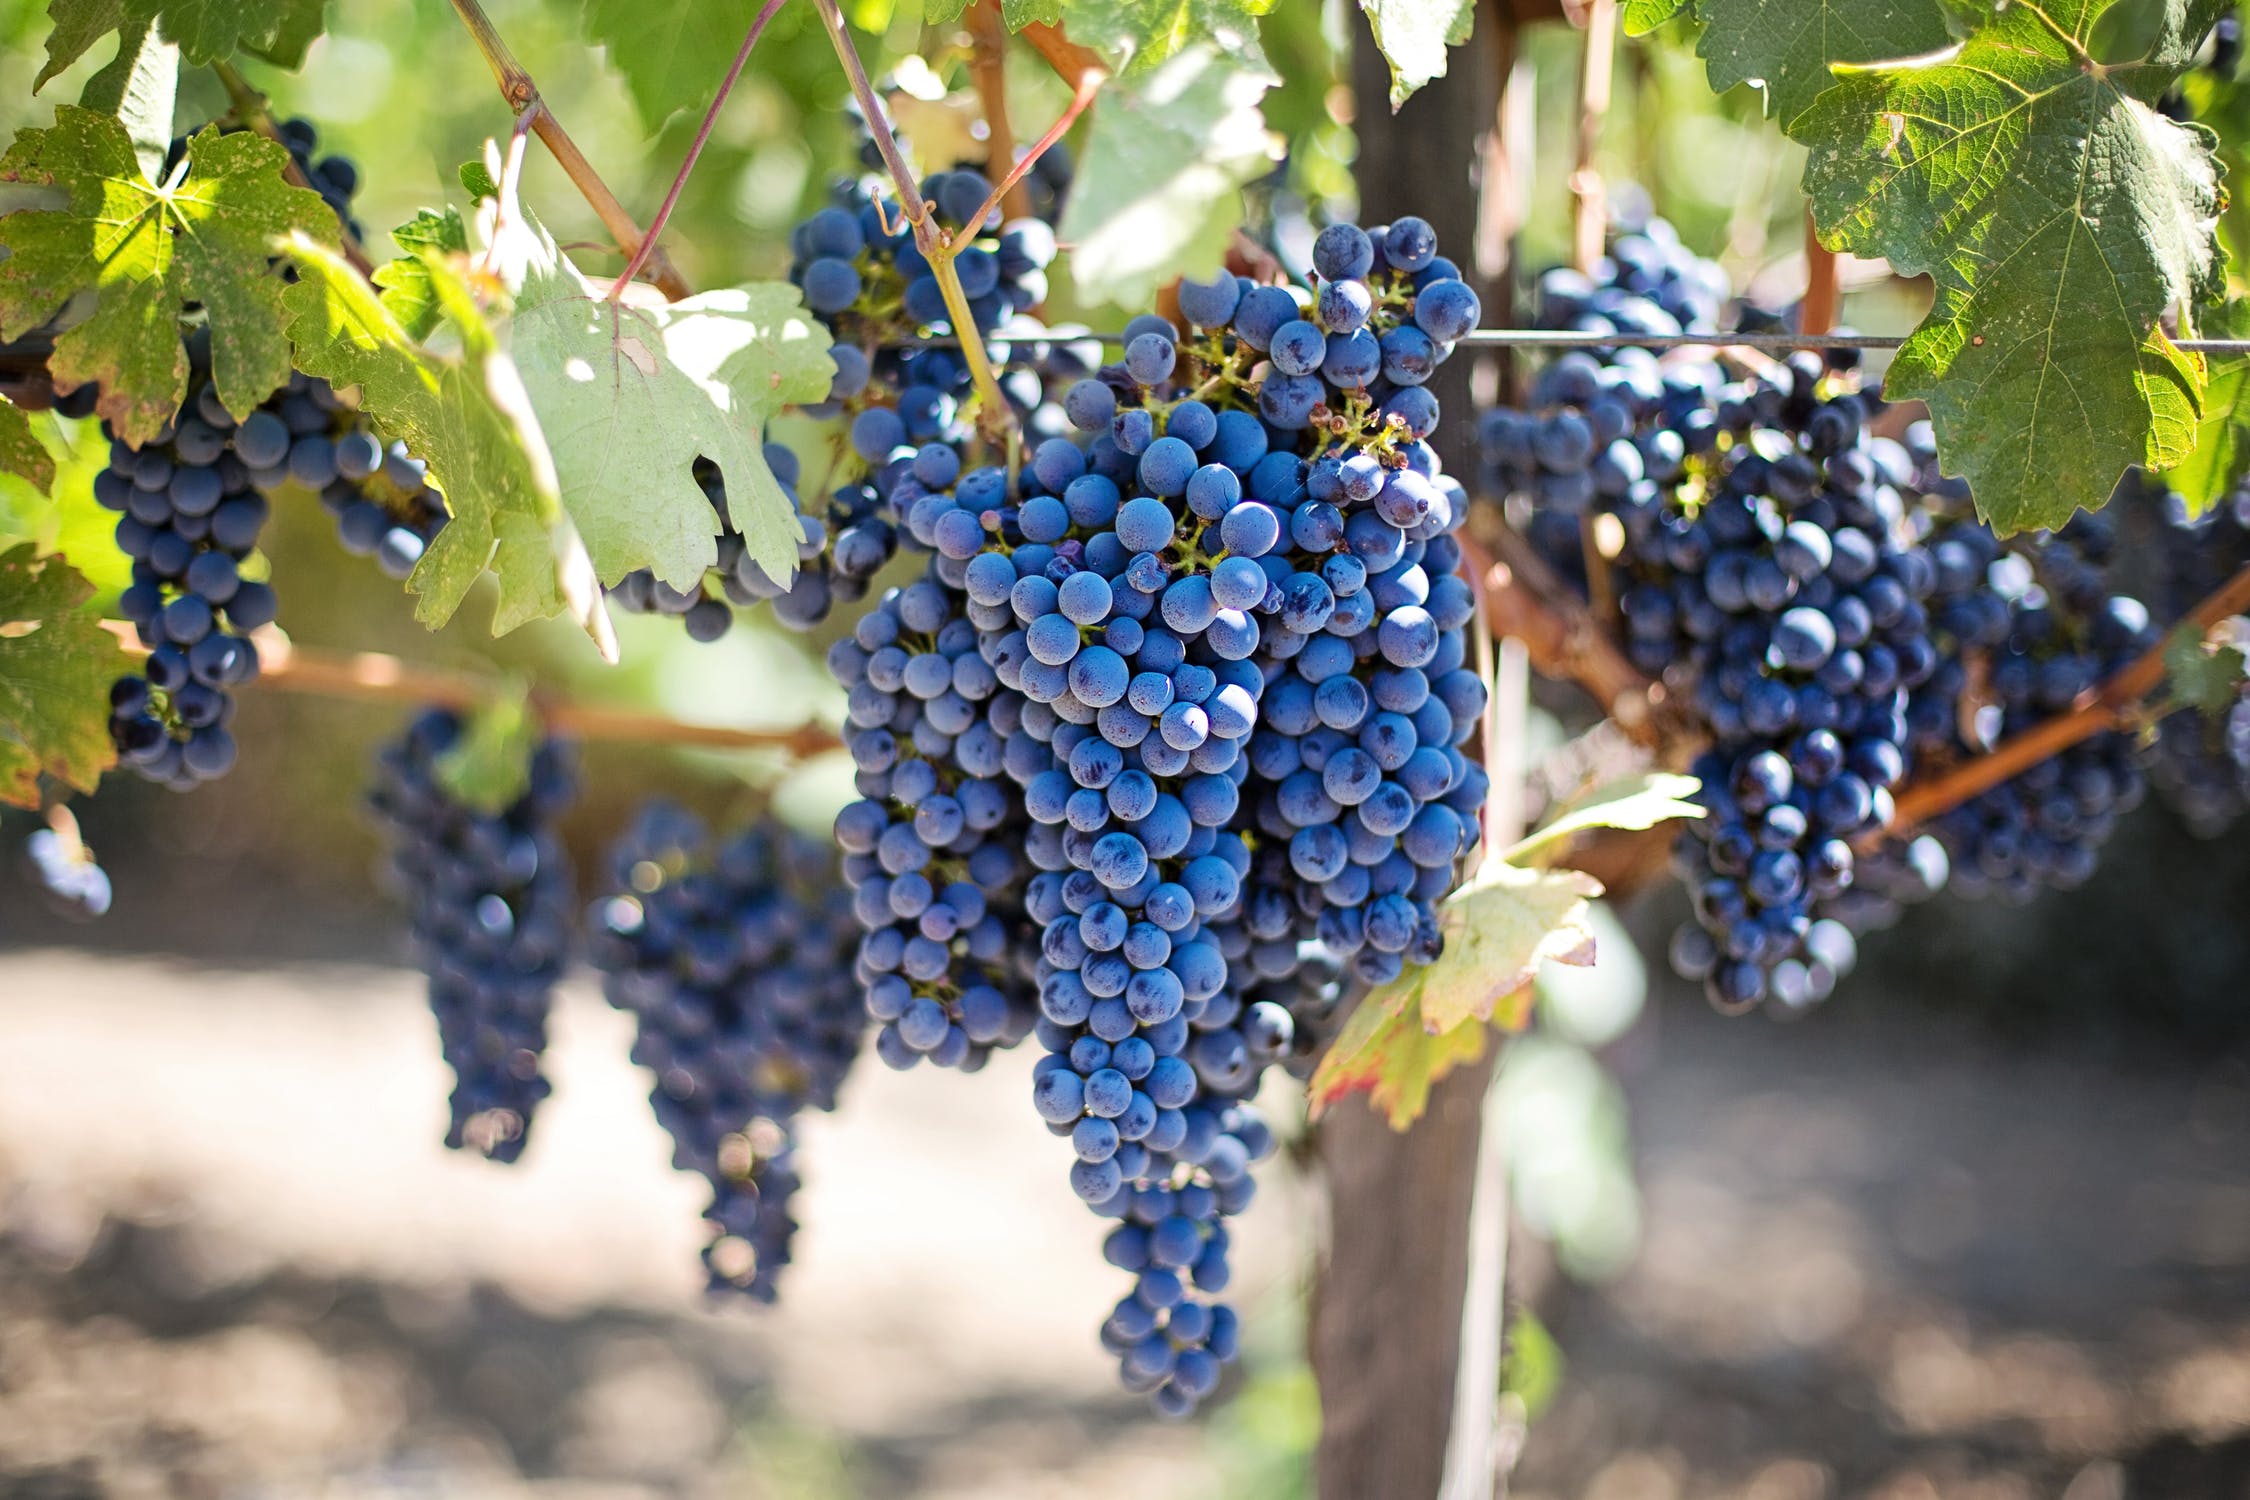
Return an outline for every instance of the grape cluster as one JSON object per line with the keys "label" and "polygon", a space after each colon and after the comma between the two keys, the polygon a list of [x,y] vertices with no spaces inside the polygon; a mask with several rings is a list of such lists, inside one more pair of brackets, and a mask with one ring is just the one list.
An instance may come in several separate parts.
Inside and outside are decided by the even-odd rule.
{"label": "grape cluster", "polygon": [[[911,224],[884,188],[871,178],[840,185],[836,203],[815,213],[792,231],[792,279],[815,314],[851,326],[933,329],[948,326],[950,315],[937,279],[915,243]],[[994,330],[1009,313],[1031,311],[1047,299],[1046,269],[1056,250],[1051,223],[1036,216],[999,223],[997,208],[977,225],[977,236],[954,260],[978,330]],[[990,186],[978,170],[934,173],[920,184],[921,193],[949,234],[968,228],[983,208]]]}
{"label": "grape cluster", "polygon": [[[863,935],[853,965],[878,1031],[875,1052],[891,1068],[909,1068],[926,1057],[939,1066],[975,1069],[998,1047],[1012,1046],[1031,1030],[1033,1007],[1025,961],[1024,870],[1028,821],[1005,776],[1013,755],[1021,760],[1024,704],[1001,688],[957,593],[932,565],[921,580],[887,593],[828,654],[828,667],[847,692],[847,741],[861,798],[842,810],[834,827]],[[930,496],[923,510],[952,507],[952,496]]]}
{"label": "grape cluster", "polygon": [[93,481],[94,498],[117,513],[116,544],[132,561],[132,581],[119,598],[119,611],[151,651],[139,669],[113,685],[111,731],[122,761],[150,779],[182,789],[225,775],[236,761],[231,690],[256,678],[259,656],[247,633],[274,620],[275,592],[249,565],[270,509],[269,495],[293,478],[333,478],[334,443],[328,436],[343,408],[326,384],[301,375],[238,424],[220,402],[198,358],[196,392],[158,440],[137,450],[113,438],[109,464]]}
{"label": "grape cluster", "polygon": [[442,763],[464,734],[463,722],[449,710],[430,710],[380,752],[368,806],[388,845],[388,882],[408,912],[417,955],[427,975],[444,1058],[456,1077],[446,1142],[506,1163],[521,1156],[536,1107],[551,1090],[540,1070],[552,995],[567,966],[575,904],[572,869],[554,823],[575,792],[571,756],[552,740],[533,753],[526,787],[511,804],[495,813],[466,803],[446,784]]}
{"label": "grape cluster", "polygon": [[[1073,1146],[1072,1189],[1115,1228],[1106,1254],[1136,1279],[1102,1329],[1129,1386],[1176,1415],[1208,1396],[1235,1347],[1225,1220],[1248,1205],[1272,1133],[1248,1102],[1263,1071],[1299,1048],[1295,1004],[1330,1012],[1342,968],[1377,983],[1440,951],[1434,903],[1450,889],[1484,796],[1483,772],[1460,753],[1484,713],[1482,682],[1462,665],[1472,604],[1452,534],[1466,506],[1425,442],[1438,412],[1423,383],[1479,312],[1423,223],[1409,219],[1376,231],[1332,227],[1316,252],[1323,283],[1308,297],[1226,276],[1181,288],[1190,334],[1153,315],[1132,321],[1122,360],[1070,385],[1059,404],[1072,430],[1041,439],[1015,485],[996,467],[951,475],[919,449],[893,499],[905,543],[933,554],[920,580],[889,595],[829,661],[849,693],[850,744],[865,796],[837,821],[866,935],[858,962],[886,1062],[976,1063],[984,1046],[1036,1035],[1035,1111]],[[898,413],[871,407],[855,420],[853,441],[871,461],[913,439]],[[1035,952],[1031,973],[998,971],[1005,953]]]}
{"label": "grape cluster", "polygon": [[1586,272],[1562,265],[1543,272],[1536,285],[1535,327],[1591,333],[1671,334],[1715,331],[1732,292],[1724,269],[1686,248],[1672,224],[1650,213],[1614,211],[1605,255]]}
{"label": "grape cluster", "polygon": [[[2208,716],[2197,712],[2176,712],[2160,720],[2150,760],[2151,777],[2159,792],[2198,836],[2213,837],[2225,831],[2250,808],[2250,693],[2239,693],[2222,711]],[[2160,570],[2155,593],[2167,619],[2178,619],[2250,561],[2250,491],[2238,491],[2197,519],[2189,519],[2179,498],[2154,484],[2146,508],[2160,530],[2155,554]],[[2250,648],[2250,620],[2239,616],[2222,627],[2237,648]]]}
{"label": "grape cluster", "polygon": [[614,893],[597,903],[589,919],[589,945],[610,1001],[636,1019],[633,1058],[654,1075],[653,1110],[674,1143],[674,1167],[703,1175],[714,1194],[705,1214],[713,1237],[703,1254],[711,1288],[771,1301],[794,1234],[789,1202],[799,1185],[794,1120],[805,1109],[830,1109],[865,1036],[865,1019],[849,963],[856,925],[826,848],[775,825],[763,822],[716,843],[698,820],[676,808],[659,804],[646,808],[610,856]]}
{"label": "grape cluster", "polygon": [[335,521],[340,544],[352,555],[371,557],[386,576],[396,580],[407,579],[451,516],[442,494],[428,479],[426,464],[410,455],[402,442],[386,446],[347,413],[342,413],[333,433],[335,477],[320,488],[321,503]]}
{"label": "grape cluster", "polygon": [[[2006,630],[1984,648],[1983,684],[1977,698],[1961,700],[1953,719],[1956,753],[1975,754],[2070,710],[2082,696],[2147,651],[2158,638],[2143,604],[2112,589],[2116,536],[2111,517],[2080,514],[2059,532],[2038,534],[1999,552],[1985,570],[1984,586],[2006,609]],[[2139,803],[2146,787],[2132,735],[2107,731],[2085,739],[1936,819],[1930,830],[1945,845],[1951,864],[1950,890],[1968,896],[1991,894],[2021,904],[2045,888],[2075,888],[2093,875],[2099,852],[2120,817]]]}

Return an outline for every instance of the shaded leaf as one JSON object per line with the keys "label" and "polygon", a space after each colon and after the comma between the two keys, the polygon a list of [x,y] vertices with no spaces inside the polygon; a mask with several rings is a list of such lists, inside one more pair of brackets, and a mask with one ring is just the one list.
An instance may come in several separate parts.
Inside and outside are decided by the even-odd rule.
{"label": "shaded leaf", "polygon": [[84,55],[99,40],[126,25],[125,0],[52,0],[49,10],[51,29],[46,43],[47,59],[33,81],[34,93]]}
{"label": "shaded leaf", "polygon": [[1920,56],[1945,46],[1951,41],[1941,0],[1695,0],[1697,14],[1705,24],[1696,50],[1706,60],[1709,85],[1717,93],[1743,83],[1762,85],[1770,115],[1787,125],[1837,80],[1831,70],[1834,64],[1865,64]]}
{"label": "shaded leaf", "polygon": [[284,182],[285,148],[248,131],[224,136],[209,128],[190,139],[184,176],[160,188],[141,174],[127,130],[115,119],[74,106],[61,106],[53,128],[23,130],[0,162],[0,179],[58,186],[70,194],[64,209],[23,209],[0,220],[0,337],[16,337],[42,323],[79,292],[92,288],[98,299],[95,313],[57,338],[49,368],[60,390],[95,381],[101,388],[98,410],[129,443],[153,440],[184,401],[189,366],[177,325],[184,304],[199,303],[209,315],[213,379],[227,410],[244,416],[289,378],[289,346],[281,327],[281,277],[266,262],[271,241],[290,232],[332,243],[338,221],[316,193]]}
{"label": "shaded leaf", "polygon": [[243,50],[258,52],[285,66],[296,67],[311,39],[320,33],[323,0],[52,0],[48,11],[55,28],[48,45],[48,60],[37,80],[40,85],[84,54],[100,37],[131,23],[155,23],[188,61],[202,65]]}
{"label": "shaded leaf", "polygon": [[[608,656],[616,649],[598,602],[575,604],[565,580],[585,555],[561,513],[543,444],[525,430],[520,382],[481,321],[458,326],[466,352],[458,358],[433,353],[410,338],[369,286],[335,252],[300,234],[285,245],[301,276],[285,295],[299,367],[338,386],[360,386],[362,411],[381,436],[404,441],[429,467],[429,477],[444,492],[451,516],[409,579],[419,621],[433,628],[446,622],[487,568],[496,574],[500,591],[495,630],[571,610]],[[475,302],[455,285],[439,295],[453,317],[475,318]],[[434,284],[455,281],[447,267],[427,263]]]}
{"label": "shaded leaf", "polygon": [[2204,716],[2214,719],[2226,713],[2242,694],[2246,676],[2246,659],[2243,650],[2231,644],[2214,646],[2191,624],[2182,626],[2167,640],[2165,656],[2168,689],[2173,697],[2196,708]]}
{"label": "shaded leaf", "polygon": [[585,0],[584,21],[587,38],[604,46],[611,64],[623,78],[644,128],[652,134],[676,111],[703,106],[712,98],[750,25],[762,7],[761,0]]}
{"label": "shaded leaf", "polygon": [[433,768],[438,783],[457,800],[489,815],[498,815],[522,797],[531,784],[533,758],[544,736],[544,727],[532,707],[526,686],[520,682],[464,717],[463,733],[438,757]]}
{"label": "shaded leaf", "polygon": [[247,43],[244,49],[282,68],[294,70],[301,66],[311,44],[325,32],[325,0],[281,0],[281,15],[271,39],[252,45]]}
{"label": "shaded leaf", "polygon": [[1395,112],[1414,91],[1446,73],[1448,48],[1468,41],[1475,20],[1475,0],[1359,0],[1376,46],[1388,63],[1390,72],[1389,100]]}
{"label": "shaded leaf", "polygon": [[32,431],[27,414],[0,394],[0,471],[23,478],[44,492],[52,487],[55,477],[54,461]]}
{"label": "shaded leaf", "polygon": [[1207,275],[1218,267],[1242,212],[1240,186],[1269,169],[1274,153],[1258,104],[1271,78],[1239,68],[1214,51],[1199,49],[1175,58],[1144,77],[1108,86],[1094,110],[1077,171],[1084,182],[1101,184],[1101,191],[1071,193],[1057,235],[1075,248],[1068,264],[1075,284],[1085,299],[1135,305],[1148,301],[1159,284],[1181,274]]}
{"label": "shaded leaf", "polygon": [[122,33],[116,58],[87,81],[80,98],[80,106],[116,117],[125,127],[143,174],[152,181],[161,177],[172,136],[172,120],[175,109],[179,55],[177,48],[160,38],[152,24],[144,20],[130,23]]}
{"label": "shaded leaf", "polygon": [[2129,464],[2166,468],[2187,456],[2203,390],[2202,365],[2173,347],[2157,325],[2164,310],[2214,298],[2222,278],[2215,229],[2223,194],[2208,132],[2169,121],[2154,107],[2176,74],[2183,29],[2200,37],[2219,0],[2172,0],[2148,61],[2103,66],[2088,57],[2087,39],[2114,0],[2061,0],[2048,6],[1995,5],[1961,47],[1931,60],[1850,71],[1789,126],[1810,151],[1804,181],[1824,243],[1934,278],[1935,304],[1888,371],[1886,395],[1928,402],[1946,471],[1967,477],[1980,512],[2002,532],[2062,525],[2077,507],[2099,508]]}
{"label": "shaded leaf", "polygon": [[1411,1001],[1400,1011],[1376,1004],[1373,993],[1361,1001],[1321,1061],[1307,1087],[1314,1118],[1335,1102],[1354,1093],[1368,1093],[1371,1107],[1382,1114],[1394,1132],[1406,1130],[1426,1109],[1430,1088],[1453,1069],[1482,1057],[1486,1030],[1481,1023],[1464,1024],[1442,1034],[1431,1035]]}
{"label": "shaded leaf", "polygon": [[91,793],[116,758],[108,728],[110,684],[131,669],[131,660],[86,604],[95,590],[61,557],[41,558],[26,544],[0,556],[0,802],[30,808],[40,804],[39,781],[42,772],[78,792]]}

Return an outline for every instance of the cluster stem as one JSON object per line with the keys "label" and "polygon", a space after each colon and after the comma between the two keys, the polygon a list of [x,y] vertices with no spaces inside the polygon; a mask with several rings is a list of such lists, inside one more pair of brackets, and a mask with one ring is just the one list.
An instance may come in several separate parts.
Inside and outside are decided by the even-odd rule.
{"label": "cluster stem", "polygon": [[2205,635],[2222,620],[2250,610],[2250,565],[2245,566],[2174,624],[2172,632],[2084,697],[2069,712],[2034,726],[1935,777],[1907,787],[1897,799],[1896,810],[1886,832],[1894,837],[1953,809],[2098,733],[2128,727],[2146,715],[2147,701],[2166,677],[2165,657],[2173,635],[2184,626]]}

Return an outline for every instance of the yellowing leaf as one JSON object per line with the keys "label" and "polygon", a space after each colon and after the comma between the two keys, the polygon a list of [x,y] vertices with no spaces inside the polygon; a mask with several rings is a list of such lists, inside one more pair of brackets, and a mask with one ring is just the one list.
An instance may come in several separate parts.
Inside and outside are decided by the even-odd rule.
{"label": "yellowing leaf", "polygon": [[1463,1024],[1441,1035],[1431,1035],[1411,1001],[1402,1012],[1374,1004],[1372,994],[1362,1001],[1322,1060],[1307,1088],[1315,1119],[1334,1101],[1360,1091],[1370,1095],[1370,1106],[1380,1112],[1394,1131],[1404,1131],[1425,1111],[1430,1087],[1457,1067],[1482,1056],[1485,1027],[1480,1023]]}
{"label": "yellowing leaf", "polygon": [[1395,1129],[1402,1129],[1422,1112],[1430,1084],[1451,1068],[1480,1055],[1488,1021],[1513,1031],[1529,1023],[1532,981],[1543,962],[1584,965],[1594,962],[1594,934],[1587,903],[1602,891],[1598,882],[1578,871],[1526,869],[1494,861],[1447,901],[1439,913],[1446,946],[1435,964],[1410,969],[1364,996],[1315,1072],[1309,1088],[1315,1112],[1345,1093],[1368,1091]]}
{"label": "yellowing leaf", "polygon": [[1501,856],[1510,863],[1520,863],[1524,855],[1582,831],[1598,828],[1640,831],[1674,819],[1703,818],[1706,809],[1691,800],[1701,785],[1696,777],[1664,772],[1649,772],[1598,786],[1572,804],[1567,810]]}
{"label": "yellowing leaf", "polygon": [[95,313],[57,338],[49,369],[60,390],[95,381],[101,388],[98,410],[129,443],[147,443],[170,421],[187,395],[188,361],[177,321],[186,303],[201,304],[209,318],[213,379],[227,410],[244,416],[289,378],[289,346],[281,327],[281,278],[266,262],[272,240],[294,232],[312,242],[332,242],[338,221],[317,194],[284,182],[285,148],[248,131],[224,136],[207,129],[190,140],[184,174],[159,187],[143,175],[126,129],[118,120],[74,106],[61,106],[53,128],[22,130],[0,164],[0,178],[66,189],[68,206],[56,210],[24,209],[0,219],[0,338],[19,336],[45,321],[81,290],[96,292]]}
{"label": "yellowing leaf", "polygon": [[1410,987],[1420,1005],[1424,1027],[1437,1034],[1470,1020],[1489,1020],[1500,1002],[1529,984],[1544,961],[1585,965],[1594,962],[1594,933],[1588,918],[1588,901],[1602,893],[1598,880],[1575,870],[1533,870],[1496,862],[1480,870],[1474,882],[1447,899],[1439,914],[1446,947],[1437,961],[1382,988]]}
{"label": "yellowing leaf", "polygon": [[60,557],[40,558],[28,543],[0,556],[0,802],[26,807],[39,806],[39,778],[43,772],[80,793],[91,793],[116,758],[108,727],[110,685],[130,668],[130,659],[92,612],[84,608],[94,588]]}

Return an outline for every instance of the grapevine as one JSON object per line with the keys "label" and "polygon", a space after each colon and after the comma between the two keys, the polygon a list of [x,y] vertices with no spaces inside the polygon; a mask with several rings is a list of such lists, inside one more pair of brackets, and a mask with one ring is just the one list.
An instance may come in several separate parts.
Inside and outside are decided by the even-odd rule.
{"label": "grapevine", "polygon": [[[1021,1045],[1055,1181],[1102,1225],[1084,1244],[1122,1278],[1085,1323],[1127,1393],[1185,1419],[1241,1378],[1236,1243],[1298,1127],[1273,1101],[1299,1085],[1312,1123],[1355,1094],[1403,1130],[1442,1081],[1528,1025],[1541,966],[1595,958],[1591,870],[1642,833],[1664,841],[1690,911],[1666,956],[1722,1012],[1799,1016],[1848,991],[1862,942],[1941,893],[2019,903],[2093,879],[2107,843],[2152,787],[2209,837],[2250,807],[2250,319],[2227,296],[2221,137],[2240,62],[2238,19],[2174,6],[2116,62],[2098,17],[1890,7],[1861,33],[1779,46],[1716,0],[1587,6],[1567,263],[1506,285],[1433,178],[1382,224],[1296,195],[1350,153],[1303,129],[1275,166],[1257,5],[930,9],[922,56],[867,59],[836,0],[758,7],[683,96],[685,51],[588,16],[653,135],[673,107],[701,115],[643,230],[475,0],[453,4],[503,98],[462,191],[388,233],[361,221],[359,166],[259,93],[303,57],[297,19],[146,17],[77,103],[18,133],[0,177],[35,191],[0,221],[0,465],[37,499],[0,508],[0,687],[0,797],[45,815],[22,855],[59,910],[98,918],[119,894],[69,810],[114,768],[185,793],[276,752],[235,737],[246,694],[291,691],[414,706],[366,795],[453,1081],[445,1143],[503,1163],[555,1147],[544,1055],[553,996],[580,957],[625,1018],[676,1168],[703,1180],[704,1279],[723,1300],[775,1301],[807,1203],[803,1121],[850,1104],[858,1059],[973,1076]],[[1690,16],[1715,87],[1752,79],[1805,159],[1803,289],[1740,291],[1687,234],[1596,171],[1617,36]],[[691,720],[626,701],[676,684],[565,694],[545,633],[493,666],[462,665],[463,631],[423,658],[300,644],[293,505],[443,628],[472,595],[498,635],[567,616],[614,662],[612,613],[669,617],[704,654]],[[808,119],[840,115],[850,159],[777,207],[743,177],[773,244],[683,248],[745,76]],[[667,775],[666,749],[759,752],[760,810],[720,824],[654,797],[607,844],[592,891],[573,877],[579,743],[624,741],[636,782]],[[1848,253],[1934,287],[1918,327],[1863,335],[1835,327]],[[1448,43],[1367,5],[1395,105],[1446,68]],[[1543,766],[1527,747],[1525,663],[1590,700],[1546,698],[1574,737]],[[571,242],[525,159],[547,150],[611,241]],[[810,817],[768,773],[834,751],[838,795]],[[175,136],[179,68],[209,68],[228,112]],[[57,70],[122,19],[55,0]],[[823,706],[798,725],[736,720],[784,676]],[[2029,101],[2035,152],[1987,119],[1992,79]],[[663,246],[718,284],[770,249],[769,278],[695,292]],[[1240,230],[1251,183],[1267,201],[1264,245]],[[1983,134],[1992,160],[1955,173],[1954,143]]]}

